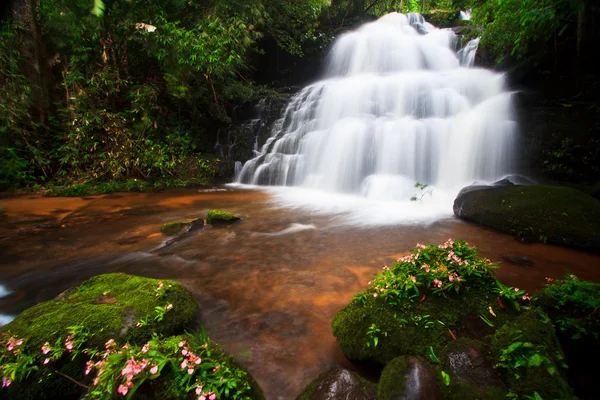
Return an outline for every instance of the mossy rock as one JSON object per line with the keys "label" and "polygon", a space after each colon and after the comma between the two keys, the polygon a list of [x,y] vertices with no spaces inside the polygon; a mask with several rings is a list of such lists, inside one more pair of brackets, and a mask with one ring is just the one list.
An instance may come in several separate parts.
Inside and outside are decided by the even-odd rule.
{"label": "mossy rock", "polygon": [[376,398],[376,385],[354,372],[339,367],[335,367],[319,375],[319,376],[306,386],[303,391],[297,398],[297,400],[328,400],[339,399],[368,400]]}
{"label": "mossy rock", "polygon": [[[441,390],[444,398],[454,400],[496,400],[506,399],[507,389],[498,370],[493,367],[495,363],[487,344],[483,342],[466,338],[459,338],[448,343],[443,359],[439,367],[438,378]],[[442,371],[449,375],[449,384],[447,385],[442,376]]]}
{"label": "mossy rock", "polygon": [[470,187],[463,189],[454,202],[454,213],[459,217],[508,234],[545,242],[571,246],[594,251],[600,251],[600,201],[580,191],[566,187],[548,186],[512,186],[478,187]]}
{"label": "mossy rock", "polygon": [[[156,296],[159,280],[120,273],[112,273],[94,277],[77,287],[68,290],[53,300],[38,304],[24,311],[11,322],[0,329],[0,334],[21,338],[25,340],[24,348],[38,355],[37,363],[41,364],[44,357],[40,350],[45,341],[53,344],[58,341],[64,342],[71,326],[83,326],[89,334],[88,346],[92,348],[102,348],[105,342],[112,338],[131,343],[142,343],[150,339],[153,333],[167,336],[180,333],[195,324],[198,307],[189,291],[176,281],[162,280],[164,295]],[[80,390],[67,380],[54,375],[39,385],[32,385],[40,376],[34,373],[30,379],[20,384],[16,382],[10,386],[11,398],[20,399],[68,398],[71,393],[78,394]],[[83,371],[80,362],[76,359],[56,366],[62,373],[77,379],[82,377]],[[161,321],[154,321],[157,306],[165,306],[172,303],[172,309],[166,313]],[[140,328],[135,325],[144,318],[150,322]]]}
{"label": "mossy rock", "polygon": [[385,400],[416,399],[429,400],[433,400],[438,398],[437,382],[434,371],[428,364],[417,358],[409,356],[402,356],[394,359],[388,363],[382,372],[378,387],[378,400]]}
{"label": "mossy rock", "polygon": [[232,224],[241,220],[239,216],[233,213],[224,211],[214,210],[210,210],[207,214],[206,220],[207,224],[216,225],[227,225]]}
{"label": "mossy rock", "polygon": [[[510,390],[520,398],[527,396],[533,396],[535,392],[544,399],[574,399],[572,391],[565,378],[566,373],[563,354],[549,317],[537,308],[524,313],[512,322],[508,323],[498,330],[491,338],[492,352],[497,360]],[[503,355],[509,359],[502,360]],[[526,363],[522,366],[516,367],[516,365]]]}
{"label": "mossy rock", "polygon": [[184,228],[188,228],[191,230],[203,228],[204,222],[202,219],[187,219],[185,220],[181,220],[169,222],[166,223],[161,226],[160,231],[164,234],[170,236],[174,236],[181,232]]}
{"label": "mossy rock", "polygon": [[[364,303],[356,298],[337,313],[332,322],[333,332],[345,355],[351,360],[384,365],[396,357],[404,355],[413,355],[427,358],[430,346],[438,355],[452,338],[448,328],[454,329],[465,320],[488,312],[489,306],[496,303],[496,296],[485,289],[467,287],[458,295],[449,294],[446,298],[428,294],[423,301],[407,302],[394,307],[377,298],[367,298]],[[369,341],[368,331],[373,324],[380,330],[377,345]]]}
{"label": "mossy rock", "polygon": [[[263,391],[247,370],[238,364],[236,360],[231,355],[224,352],[221,347],[210,342],[210,363],[217,363],[230,371],[230,376],[234,376],[241,377],[241,380],[250,387],[250,390],[238,395],[239,399],[265,400]],[[185,383],[174,374],[172,368],[179,368],[179,366],[170,365],[167,369],[162,372],[159,378],[148,382],[142,390],[149,394],[148,398],[154,399],[175,400],[185,398],[191,398],[187,392]],[[190,351],[196,354],[201,354],[200,348],[202,343],[197,343],[188,335],[181,335],[174,338],[175,342],[186,341],[187,347]],[[224,395],[217,398],[227,400],[233,399],[232,396]],[[233,395],[234,391],[232,388],[231,392]]]}

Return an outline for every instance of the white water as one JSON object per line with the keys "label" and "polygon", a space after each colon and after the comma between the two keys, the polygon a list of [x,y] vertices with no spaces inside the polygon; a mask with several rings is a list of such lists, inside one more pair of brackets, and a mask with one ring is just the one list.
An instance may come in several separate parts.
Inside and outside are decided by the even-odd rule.
{"label": "white water", "polygon": [[[324,79],[305,88],[293,97],[260,154],[236,171],[236,182],[253,185],[296,186],[304,190],[276,191],[277,198],[287,205],[300,205],[327,212],[337,211],[345,213],[367,208],[371,219],[393,222],[436,218],[451,214],[454,197],[459,190],[475,181],[494,181],[512,172],[516,125],[512,115],[510,93],[506,91],[503,76],[487,70],[472,68],[478,43],[476,39],[457,52],[457,36],[450,30],[441,30],[434,27],[417,14],[404,15],[392,13],[340,37],[333,46]],[[397,218],[379,218],[371,213],[385,208],[396,210]],[[416,182],[430,185],[423,191],[415,187]],[[363,218],[362,212],[353,216],[357,219]]]}

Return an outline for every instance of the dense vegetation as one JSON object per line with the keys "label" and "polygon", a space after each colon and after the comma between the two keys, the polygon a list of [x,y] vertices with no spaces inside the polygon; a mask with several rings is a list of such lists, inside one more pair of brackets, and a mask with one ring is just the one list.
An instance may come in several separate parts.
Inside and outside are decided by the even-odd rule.
{"label": "dense vegetation", "polygon": [[582,62],[591,41],[587,33],[597,9],[588,0],[555,0],[533,1],[497,0],[207,0],[200,1],[159,0],[13,0],[5,7],[0,27],[0,190],[21,187],[35,188],[66,184],[76,189],[61,193],[78,194],[91,190],[134,190],[160,185],[177,185],[208,182],[218,171],[218,160],[212,155],[216,130],[231,122],[232,109],[237,105],[257,98],[273,88],[254,83],[256,72],[264,67],[258,60],[266,51],[275,52],[277,60],[319,56],[335,34],[352,26],[355,17],[365,14],[380,15],[392,11],[425,13],[435,23],[449,24],[457,21],[458,10],[474,7],[474,24],[483,28],[483,42],[495,60],[520,59],[540,52],[544,54],[565,42],[566,38],[576,39],[577,46],[572,46],[573,56]]}

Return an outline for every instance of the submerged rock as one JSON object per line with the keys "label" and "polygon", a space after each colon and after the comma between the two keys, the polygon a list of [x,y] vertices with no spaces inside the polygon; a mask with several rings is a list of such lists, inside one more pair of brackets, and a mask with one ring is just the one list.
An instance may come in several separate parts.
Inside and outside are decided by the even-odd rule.
{"label": "submerged rock", "polygon": [[297,400],[373,400],[377,398],[374,384],[366,380],[355,373],[339,367],[335,367],[322,374],[309,384],[302,393],[298,396]]}
{"label": "submerged rock", "polygon": [[162,225],[160,229],[163,234],[170,236],[174,236],[181,232],[186,228],[190,231],[201,229],[204,225],[204,221],[200,218],[194,219],[178,220],[176,221],[168,222]]}
{"label": "submerged rock", "polygon": [[454,213],[459,217],[508,234],[544,242],[571,246],[594,251],[600,251],[600,202],[587,194],[567,187],[506,185],[508,186],[488,186],[466,187],[459,194],[454,203]]}
{"label": "submerged rock", "polygon": [[437,381],[434,372],[428,365],[417,358],[410,356],[406,357],[402,356],[395,359],[388,363],[382,373],[378,387],[378,400],[434,400],[439,399],[437,385]]}

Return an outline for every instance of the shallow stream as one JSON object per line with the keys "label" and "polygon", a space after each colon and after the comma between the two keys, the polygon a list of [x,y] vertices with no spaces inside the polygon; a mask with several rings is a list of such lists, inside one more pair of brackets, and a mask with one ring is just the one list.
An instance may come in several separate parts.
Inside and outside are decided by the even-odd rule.
{"label": "shallow stream", "polygon": [[[151,193],[130,193],[74,198],[20,198],[0,200],[6,214],[0,222],[0,286],[0,313],[3,317],[14,315],[37,302],[47,300],[97,274],[119,271],[151,277],[175,279],[190,289],[200,305],[200,318],[212,339],[223,344],[257,379],[269,399],[294,399],[304,386],[321,372],[336,364],[352,368],[337,345],[330,328],[332,317],[384,266],[419,243],[440,243],[449,238],[463,239],[479,247],[482,255],[503,263],[497,274],[504,283],[533,291],[543,285],[545,277],[559,278],[569,271],[584,279],[600,281],[600,256],[560,247],[540,244],[522,244],[512,237],[466,223],[449,216],[433,222],[418,222],[408,225],[365,226],[344,223],[344,215],[310,211],[282,206],[268,191],[221,188],[216,190],[182,189]],[[158,231],[163,223],[181,218],[202,217],[212,208],[238,212],[244,221],[230,227],[204,229],[187,235],[181,240],[165,245],[167,238]]]}

